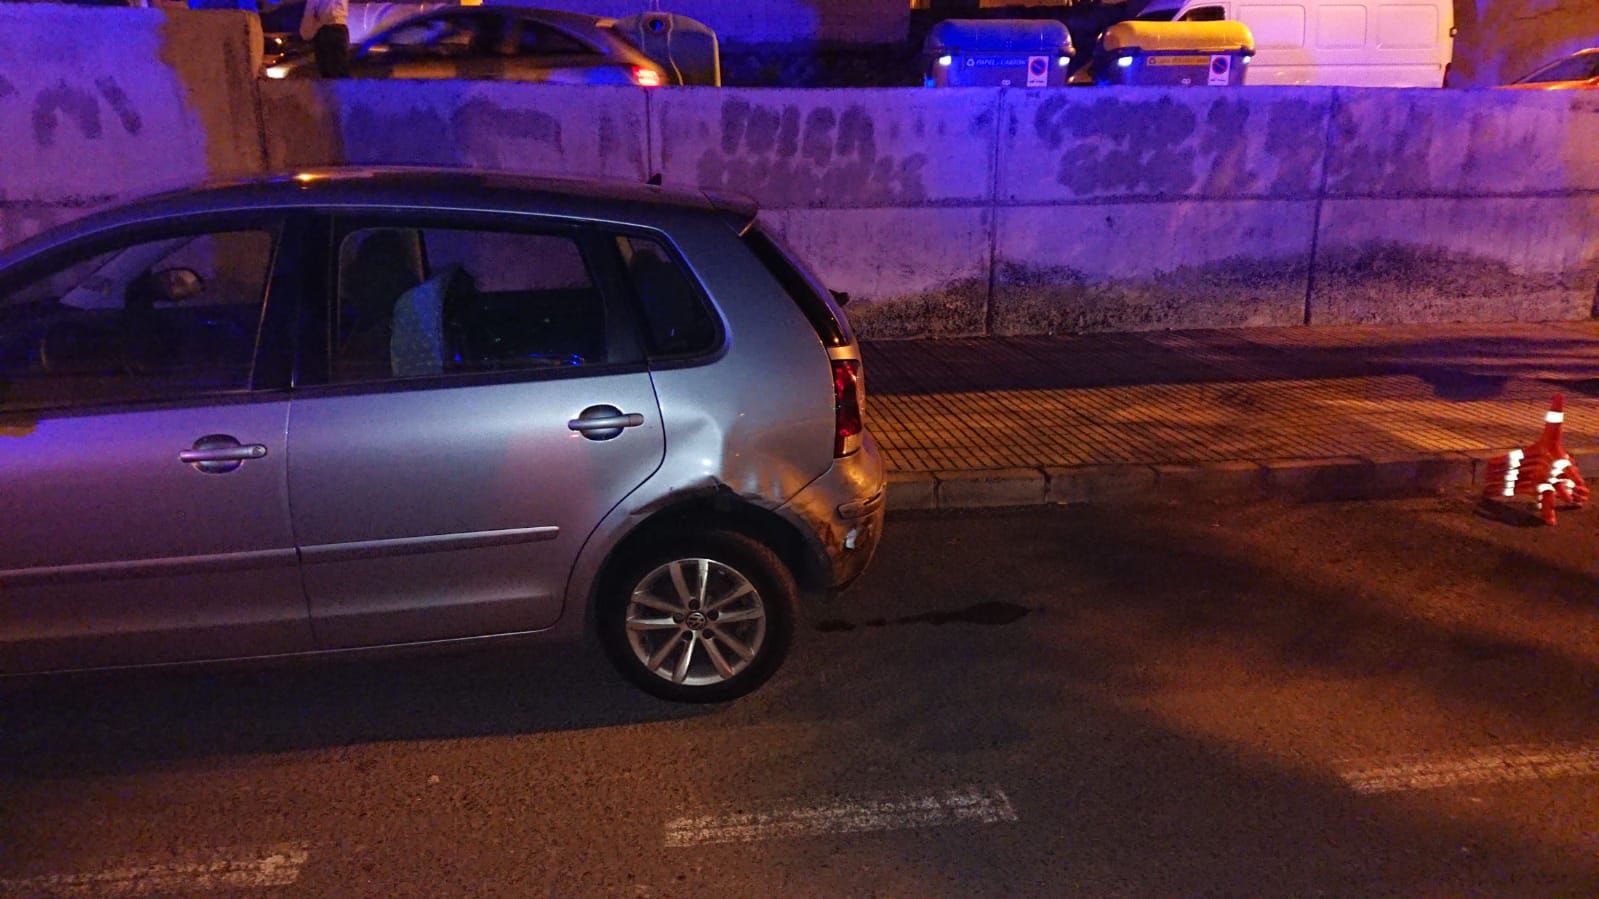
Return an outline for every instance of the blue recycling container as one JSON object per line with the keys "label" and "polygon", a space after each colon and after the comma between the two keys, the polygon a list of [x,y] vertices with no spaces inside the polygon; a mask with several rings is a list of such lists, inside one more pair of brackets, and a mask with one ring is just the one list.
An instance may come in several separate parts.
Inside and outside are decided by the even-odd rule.
{"label": "blue recycling container", "polygon": [[969,20],[951,19],[932,27],[924,44],[924,84],[929,87],[1003,86],[1010,87],[1058,87],[1066,84],[1073,47],[1065,25],[1055,20]]}

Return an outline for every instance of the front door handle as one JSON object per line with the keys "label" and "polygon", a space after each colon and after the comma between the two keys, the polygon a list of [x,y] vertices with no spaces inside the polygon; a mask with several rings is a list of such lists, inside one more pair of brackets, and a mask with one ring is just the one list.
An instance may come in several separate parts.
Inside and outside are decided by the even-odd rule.
{"label": "front door handle", "polygon": [[613,439],[621,434],[624,429],[644,425],[644,415],[637,413],[624,413],[616,407],[607,405],[596,405],[584,409],[577,418],[571,420],[566,424],[570,430],[580,433],[590,440],[603,441]]}
{"label": "front door handle", "polygon": [[268,451],[264,444],[242,444],[234,437],[227,435],[208,435],[195,441],[192,449],[180,451],[179,460],[194,467],[198,471],[209,474],[221,474],[235,471],[246,461],[264,458]]}

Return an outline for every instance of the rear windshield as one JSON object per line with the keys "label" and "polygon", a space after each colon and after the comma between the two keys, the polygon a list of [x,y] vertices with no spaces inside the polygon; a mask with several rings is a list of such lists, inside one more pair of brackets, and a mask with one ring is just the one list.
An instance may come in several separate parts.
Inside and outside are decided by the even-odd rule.
{"label": "rear windshield", "polygon": [[750,229],[745,238],[753,252],[803,312],[824,344],[830,347],[848,346],[852,341],[847,323],[831,297],[814,276],[810,275],[794,255],[779,243],[776,238],[757,227]]}

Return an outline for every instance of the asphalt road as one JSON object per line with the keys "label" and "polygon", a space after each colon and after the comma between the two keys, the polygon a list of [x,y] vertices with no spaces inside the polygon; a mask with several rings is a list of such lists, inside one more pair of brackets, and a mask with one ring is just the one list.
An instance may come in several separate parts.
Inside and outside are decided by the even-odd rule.
{"label": "asphalt road", "polygon": [[1341,505],[1099,509],[893,517],[878,563],[851,593],[813,608],[789,666],[757,696],[723,708],[677,708],[634,693],[585,650],[336,664],[263,671],[118,676],[6,691],[0,738],[0,895],[155,895],[167,890],[246,896],[1117,896],[1594,895],[1599,889],[1599,536],[1594,513],[1567,514],[1553,530],[1485,517],[1463,498]]}

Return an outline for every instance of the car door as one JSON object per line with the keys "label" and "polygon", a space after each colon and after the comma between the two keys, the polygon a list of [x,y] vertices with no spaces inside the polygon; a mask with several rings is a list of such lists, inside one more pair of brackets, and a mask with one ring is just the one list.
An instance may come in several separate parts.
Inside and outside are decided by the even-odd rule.
{"label": "car door", "polygon": [[285,439],[289,397],[269,356],[275,311],[291,301],[271,275],[283,261],[281,221],[237,216],[160,222],[65,247],[15,268],[0,282],[0,507],[5,515],[0,550],[0,673],[222,658],[303,651],[313,646],[289,520]]}
{"label": "car door", "polygon": [[329,268],[327,342],[316,358],[305,358],[291,411],[289,480],[306,587],[318,644],[333,649],[539,630],[555,623],[562,611],[565,585],[578,551],[602,518],[661,465],[665,443],[653,387],[626,307],[615,300],[614,269],[582,228],[491,218],[402,214],[338,216],[328,227]]}

